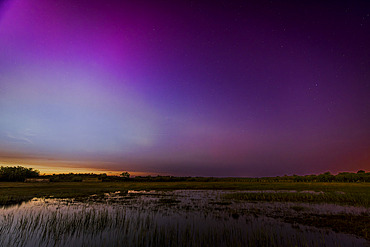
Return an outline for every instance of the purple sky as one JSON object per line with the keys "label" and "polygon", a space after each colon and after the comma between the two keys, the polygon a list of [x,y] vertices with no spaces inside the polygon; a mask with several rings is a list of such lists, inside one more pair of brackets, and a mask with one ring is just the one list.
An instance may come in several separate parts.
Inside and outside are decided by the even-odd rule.
{"label": "purple sky", "polygon": [[201,176],[263,176],[347,171],[370,170],[370,3],[366,1],[225,1],[179,1],[8,0],[0,2],[0,165],[17,164],[55,169],[63,167],[71,171],[77,168],[100,169],[161,174]]}

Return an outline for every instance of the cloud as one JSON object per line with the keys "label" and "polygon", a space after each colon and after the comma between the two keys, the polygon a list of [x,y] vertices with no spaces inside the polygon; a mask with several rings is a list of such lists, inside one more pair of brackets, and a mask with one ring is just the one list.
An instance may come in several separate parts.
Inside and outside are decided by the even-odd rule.
{"label": "cloud", "polygon": [[12,134],[8,132],[6,132],[6,136],[8,139],[9,140],[14,142],[18,142],[25,143],[33,144],[34,143],[30,140],[29,136],[33,136],[31,135],[24,134],[16,135]]}
{"label": "cloud", "polygon": [[33,136],[37,136],[36,135],[31,129],[26,129],[23,134],[24,135],[29,137]]}

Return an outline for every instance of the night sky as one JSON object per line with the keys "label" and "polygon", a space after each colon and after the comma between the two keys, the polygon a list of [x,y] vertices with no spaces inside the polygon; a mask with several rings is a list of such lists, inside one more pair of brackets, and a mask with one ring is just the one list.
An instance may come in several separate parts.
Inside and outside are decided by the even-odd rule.
{"label": "night sky", "polygon": [[44,0],[7,0],[0,3],[0,165],[18,165],[38,168],[41,172],[110,171],[127,171],[137,174],[192,176],[266,176],[366,170],[370,169],[370,1],[364,1],[148,1]]}

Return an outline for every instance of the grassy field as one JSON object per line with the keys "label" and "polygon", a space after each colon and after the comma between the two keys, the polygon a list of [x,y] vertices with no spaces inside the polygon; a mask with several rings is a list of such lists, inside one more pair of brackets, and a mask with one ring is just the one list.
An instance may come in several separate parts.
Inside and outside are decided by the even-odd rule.
{"label": "grassy field", "polygon": [[282,193],[278,195],[269,193],[259,194],[246,193],[229,195],[229,199],[245,200],[274,201],[318,202],[328,202],[339,203],[349,205],[358,205],[370,207],[370,183],[312,183],[276,182],[272,183],[248,182],[124,182],[90,183],[73,182],[47,183],[2,182],[0,185],[0,205],[12,204],[38,197],[75,198],[80,198],[88,196],[92,194],[100,194],[108,192],[134,190],[167,190],[190,189],[218,189],[234,191],[239,190],[285,190],[308,191],[324,192],[324,194],[312,194],[308,195],[305,193],[300,194]]}

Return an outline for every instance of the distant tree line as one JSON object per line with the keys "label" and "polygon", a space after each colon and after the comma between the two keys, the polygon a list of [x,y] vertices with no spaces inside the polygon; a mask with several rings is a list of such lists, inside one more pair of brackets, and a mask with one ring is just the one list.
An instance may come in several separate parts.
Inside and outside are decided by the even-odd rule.
{"label": "distant tree line", "polygon": [[151,181],[156,182],[183,181],[214,182],[228,181],[231,182],[370,182],[370,172],[366,172],[361,170],[356,173],[344,172],[334,175],[329,172],[317,175],[305,175],[301,176],[297,175],[288,176],[264,177],[257,177],[253,178],[245,177],[228,177],[224,178],[210,177],[184,177],[162,176],[137,176],[131,180],[136,181]]}
{"label": "distant tree line", "polygon": [[306,175],[302,176],[296,175],[289,176],[263,177],[250,178],[236,177],[227,177],[223,178],[215,177],[189,177],[167,176],[142,176],[130,177],[129,172],[124,172],[119,176],[109,176],[106,174],[95,174],[91,173],[83,174],[76,174],[72,173],[66,174],[55,174],[44,177],[49,178],[51,182],[80,182],[88,178],[97,178],[104,182],[118,182],[122,181],[141,182],[370,182],[370,172],[366,172],[361,170],[356,173],[344,172],[334,175],[329,172],[317,175]]}
{"label": "distant tree line", "polygon": [[265,180],[270,181],[268,180],[277,181],[282,181],[305,182],[370,182],[370,172],[366,172],[360,169],[357,173],[345,172],[338,173],[337,175],[334,175],[329,172],[327,172],[317,175],[305,175],[301,176],[297,175],[277,177],[261,178],[256,179],[260,181]]}
{"label": "distant tree line", "polygon": [[38,170],[33,170],[33,168],[27,168],[20,166],[9,167],[9,166],[3,167],[5,166],[1,166],[0,169],[0,181],[23,181],[27,178],[32,178],[39,177],[40,173]]}
{"label": "distant tree line", "polygon": [[104,182],[113,182],[128,181],[130,176],[131,175],[127,172],[123,172],[120,176],[109,176],[105,173],[101,174],[87,173],[76,173],[60,174],[46,175],[42,177],[44,178],[48,178],[52,182],[81,182],[85,180],[97,179],[98,180]]}
{"label": "distant tree line", "polygon": [[130,177],[129,172],[124,172],[119,176],[114,176],[105,174],[83,173],[79,173],[57,174],[40,176],[40,172],[31,168],[27,168],[20,166],[8,167],[0,166],[0,181],[23,181],[28,178],[43,178],[48,179],[52,182],[81,182],[85,180],[93,179],[104,182],[120,182],[124,181],[141,182],[370,182],[370,172],[366,172],[360,169],[357,173],[344,172],[334,175],[329,172],[317,175],[306,175],[302,176],[296,175],[289,176],[263,177],[250,178],[228,177],[224,178],[212,177],[188,177],[166,176],[142,176]]}

